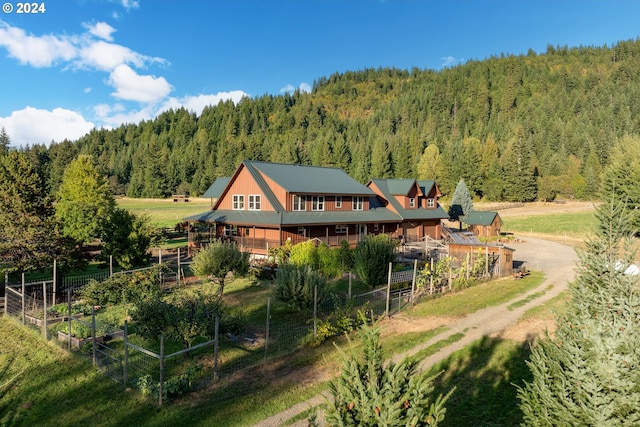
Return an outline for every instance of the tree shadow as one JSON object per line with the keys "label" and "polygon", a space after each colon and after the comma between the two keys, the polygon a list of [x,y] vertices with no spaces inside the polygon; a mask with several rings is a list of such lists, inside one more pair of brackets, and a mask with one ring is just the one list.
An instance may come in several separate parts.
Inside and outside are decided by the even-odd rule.
{"label": "tree shadow", "polygon": [[455,386],[456,390],[446,404],[447,412],[442,426],[514,426],[522,423],[522,414],[520,410],[515,384],[522,385],[524,381],[532,381],[532,375],[526,363],[530,354],[530,344],[535,337],[529,335],[524,343],[501,338],[486,336],[455,353],[431,368],[430,373],[444,371],[434,382],[434,395],[445,394]]}

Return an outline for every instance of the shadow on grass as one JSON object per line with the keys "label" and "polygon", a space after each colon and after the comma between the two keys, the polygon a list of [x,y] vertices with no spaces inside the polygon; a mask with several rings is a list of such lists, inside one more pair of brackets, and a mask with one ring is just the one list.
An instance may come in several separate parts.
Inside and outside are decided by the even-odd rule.
{"label": "shadow on grass", "polygon": [[484,337],[469,346],[453,354],[443,361],[431,368],[431,373],[445,371],[435,381],[435,394],[445,394],[455,386],[456,390],[446,404],[447,412],[442,426],[514,426],[522,423],[522,414],[519,408],[519,401],[515,384],[521,385],[525,381],[531,381],[532,377],[526,362],[530,354],[530,339],[523,343],[499,338]]}

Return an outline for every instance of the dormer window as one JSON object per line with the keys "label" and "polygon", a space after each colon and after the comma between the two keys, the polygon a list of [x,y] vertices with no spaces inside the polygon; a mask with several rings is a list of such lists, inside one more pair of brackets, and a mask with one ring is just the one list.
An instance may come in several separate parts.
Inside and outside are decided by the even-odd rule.
{"label": "dormer window", "polygon": [[409,204],[410,208],[415,208],[415,198],[411,197],[410,199],[409,197]]}
{"label": "dormer window", "polygon": [[435,206],[435,200],[432,198],[428,198],[427,201],[427,207],[430,208],[434,208]]}

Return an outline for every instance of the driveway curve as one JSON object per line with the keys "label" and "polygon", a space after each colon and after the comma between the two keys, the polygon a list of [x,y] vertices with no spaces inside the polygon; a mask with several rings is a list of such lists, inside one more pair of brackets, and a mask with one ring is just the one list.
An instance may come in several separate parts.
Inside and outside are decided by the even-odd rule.
{"label": "driveway curve", "polygon": [[[503,304],[479,310],[449,324],[446,331],[404,353],[395,355],[393,360],[397,362],[455,334],[460,333],[464,334],[463,338],[443,348],[421,362],[420,369],[426,369],[457,351],[485,336],[499,335],[508,327],[515,324],[526,311],[553,298],[567,288],[567,284],[573,280],[578,258],[574,248],[560,243],[534,238],[525,238],[524,241],[510,245],[515,249],[514,260],[522,262],[527,269],[541,271],[545,274],[545,281],[538,287]],[[284,411],[255,424],[255,427],[275,427],[283,425],[286,421],[308,409],[323,403],[329,395],[327,391],[306,401],[299,403]],[[542,295],[533,298],[525,304],[510,310],[509,305],[538,293]],[[307,426],[306,419],[290,425],[295,426]]]}

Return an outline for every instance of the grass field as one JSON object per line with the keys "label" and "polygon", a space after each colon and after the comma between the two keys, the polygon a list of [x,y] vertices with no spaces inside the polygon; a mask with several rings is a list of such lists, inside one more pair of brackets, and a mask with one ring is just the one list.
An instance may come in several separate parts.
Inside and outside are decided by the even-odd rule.
{"label": "grass field", "polygon": [[574,239],[583,239],[595,230],[596,221],[593,212],[564,212],[562,213],[554,213],[542,215],[522,216],[504,217],[503,222],[502,231],[517,234],[523,234],[530,233],[546,235],[553,235],[560,238],[567,237]]}
{"label": "grass field", "polygon": [[185,217],[203,212],[210,209],[210,199],[192,199],[188,202],[175,202],[171,199],[144,199],[118,198],[117,201],[118,206],[137,214],[143,214],[148,215],[152,224],[161,228],[174,228],[176,224],[182,222]]}

